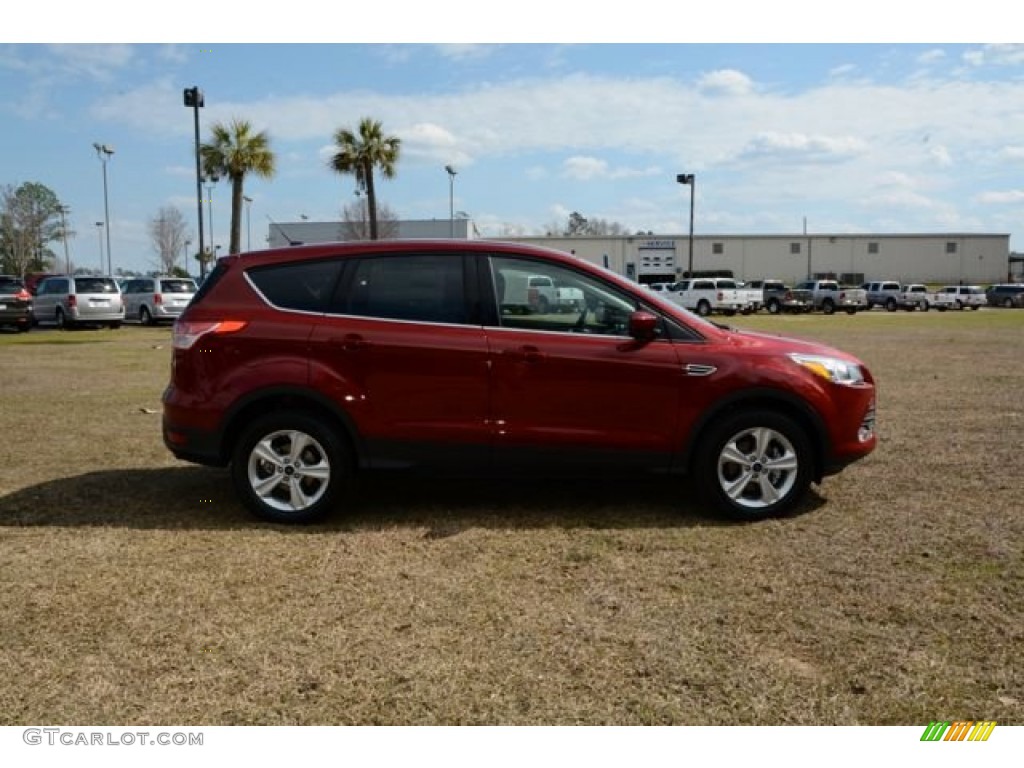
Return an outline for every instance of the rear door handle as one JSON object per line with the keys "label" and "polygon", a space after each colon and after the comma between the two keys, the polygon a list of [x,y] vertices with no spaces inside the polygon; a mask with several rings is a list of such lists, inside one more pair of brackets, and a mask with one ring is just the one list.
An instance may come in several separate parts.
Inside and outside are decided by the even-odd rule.
{"label": "rear door handle", "polygon": [[359,334],[347,334],[340,338],[336,337],[332,338],[330,343],[343,351],[352,352],[362,350],[369,346],[368,342]]}
{"label": "rear door handle", "polygon": [[530,345],[526,345],[513,349],[507,350],[506,354],[515,359],[527,362],[537,362],[542,360],[545,356],[537,347]]}

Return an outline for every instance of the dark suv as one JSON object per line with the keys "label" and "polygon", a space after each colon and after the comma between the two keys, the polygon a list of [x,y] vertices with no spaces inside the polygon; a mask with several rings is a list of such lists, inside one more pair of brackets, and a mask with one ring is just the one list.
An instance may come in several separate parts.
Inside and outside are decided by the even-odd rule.
{"label": "dark suv", "polygon": [[[875,449],[875,387],[871,375],[855,357],[818,344],[726,328],[702,320],[652,291],[565,253],[510,243],[431,240],[312,245],[223,257],[174,326],[172,379],[164,394],[163,439],[181,460],[230,467],[237,493],[255,514],[281,523],[317,520],[341,499],[356,471],[410,468],[478,473],[557,475],[581,470],[691,473],[707,502],[725,514],[748,520],[784,513],[802,500],[809,486]],[[544,275],[582,296],[580,311],[544,314],[506,299],[526,275]]]}
{"label": "dark suv", "polygon": [[1024,307],[1024,283],[1017,283],[1015,284],[1002,284],[994,285],[987,289],[985,293],[987,302],[990,306],[1011,308],[1012,307]]}

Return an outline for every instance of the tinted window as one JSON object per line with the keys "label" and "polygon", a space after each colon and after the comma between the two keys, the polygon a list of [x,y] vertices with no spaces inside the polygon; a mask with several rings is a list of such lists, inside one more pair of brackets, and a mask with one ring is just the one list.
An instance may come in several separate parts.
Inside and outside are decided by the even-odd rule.
{"label": "tinted window", "polygon": [[314,312],[324,312],[341,268],[341,262],[334,260],[320,260],[309,262],[290,263],[253,269],[248,272],[248,276],[269,302],[277,307],[294,310]]}
{"label": "tinted window", "polygon": [[76,293],[94,294],[103,293],[118,293],[118,288],[116,282],[112,279],[108,278],[92,277],[80,277],[75,279],[76,289]]}
{"label": "tinted window", "polygon": [[340,309],[344,314],[394,319],[449,323],[467,323],[465,290],[461,257],[438,254],[428,255],[416,254],[359,259],[346,297]]}
{"label": "tinted window", "polygon": [[4,277],[0,277],[0,293],[18,293],[24,286],[23,282],[20,279]]}
{"label": "tinted window", "polygon": [[160,291],[166,293],[195,293],[197,289],[193,281],[189,279],[162,279],[160,282]]}

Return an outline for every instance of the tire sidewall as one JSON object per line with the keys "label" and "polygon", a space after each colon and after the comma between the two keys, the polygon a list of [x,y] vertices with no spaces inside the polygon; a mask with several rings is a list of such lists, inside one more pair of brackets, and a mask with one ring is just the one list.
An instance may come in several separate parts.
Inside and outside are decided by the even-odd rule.
{"label": "tire sidewall", "polygon": [[[232,452],[231,475],[239,497],[247,508],[258,517],[275,523],[312,523],[323,519],[350,486],[352,477],[351,458],[345,442],[336,432],[321,419],[303,411],[284,411],[260,416],[244,431],[236,443]],[[316,503],[300,511],[279,510],[265,503],[251,488],[248,478],[248,462],[252,449],[269,434],[283,430],[300,431],[315,439],[323,448],[330,466],[330,477],[326,491]]]}

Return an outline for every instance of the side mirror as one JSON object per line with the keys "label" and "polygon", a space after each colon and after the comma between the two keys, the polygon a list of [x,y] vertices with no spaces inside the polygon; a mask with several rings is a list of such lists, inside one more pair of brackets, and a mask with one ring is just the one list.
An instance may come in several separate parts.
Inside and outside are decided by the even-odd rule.
{"label": "side mirror", "polygon": [[639,341],[648,341],[655,338],[659,324],[659,318],[653,314],[645,311],[634,311],[629,317],[628,328],[628,332],[630,336]]}

